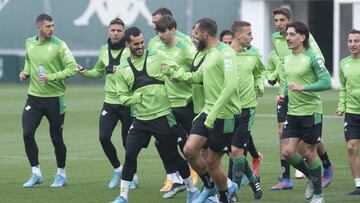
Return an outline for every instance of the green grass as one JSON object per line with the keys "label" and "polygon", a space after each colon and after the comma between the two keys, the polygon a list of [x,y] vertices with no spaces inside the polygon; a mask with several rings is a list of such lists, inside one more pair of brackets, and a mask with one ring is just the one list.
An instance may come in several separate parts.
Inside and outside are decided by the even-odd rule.
{"label": "green grass", "polygon": [[[103,87],[99,85],[83,84],[71,84],[67,86],[66,98],[67,110],[64,131],[64,137],[67,148],[67,174],[69,183],[66,187],[59,189],[53,189],[49,187],[53,180],[56,170],[56,165],[53,147],[48,134],[48,124],[45,117],[37,131],[36,138],[39,148],[39,156],[41,167],[45,180],[44,184],[31,189],[25,189],[21,186],[29,176],[31,171],[26,157],[22,139],[21,116],[26,97],[27,85],[0,84],[0,134],[1,138],[0,149],[0,202],[8,203],[29,202],[45,203],[52,202],[56,203],[63,202],[71,203],[90,202],[111,202],[119,193],[119,189],[111,190],[107,188],[108,181],[113,171],[101,148],[98,138],[98,119],[103,99]],[[279,173],[278,142],[276,118],[274,113],[276,89],[267,89],[257,109],[257,116],[253,132],[254,139],[258,149],[265,157],[262,165],[261,184],[264,193],[262,202],[307,202],[304,198],[303,193],[306,185],[304,180],[294,180],[295,188],[289,191],[270,191],[271,186],[276,182]],[[323,92],[325,120],[324,118],[323,135],[330,157],[335,163],[335,181],[324,191],[326,202],[360,202],[360,197],[350,197],[345,194],[355,188],[347,161],[347,155],[343,133],[343,120],[334,116],[337,103],[338,95],[336,91]],[[142,150],[138,159],[138,173],[140,180],[140,187],[129,194],[130,202],[146,202],[150,203],[165,202],[176,203],[185,201],[185,193],[179,194],[176,198],[168,200],[162,199],[159,190],[165,178],[164,169],[153,144],[150,144],[148,149]],[[253,199],[251,189],[247,186],[242,188],[239,196],[241,202],[260,202]],[[123,160],[125,155],[121,145],[119,126],[117,127],[113,137],[113,141],[117,147],[119,157]],[[223,165],[227,165],[225,160]],[[293,177],[293,168],[291,173]]]}

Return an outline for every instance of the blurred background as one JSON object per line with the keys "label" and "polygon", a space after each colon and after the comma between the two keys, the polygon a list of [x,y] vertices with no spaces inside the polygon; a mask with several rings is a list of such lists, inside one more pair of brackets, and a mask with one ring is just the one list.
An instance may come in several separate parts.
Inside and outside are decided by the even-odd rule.
{"label": "blurred background", "polygon": [[[99,50],[101,45],[106,43],[107,37],[107,27],[111,19],[118,17],[125,21],[126,27],[136,25],[142,29],[146,42],[156,34],[151,25],[151,13],[160,7],[166,7],[171,10],[178,24],[178,30],[190,35],[194,22],[204,17],[210,17],[218,22],[218,33],[225,29],[229,29],[233,21],[239,19],[249,21],[252,25],[254,39],[252,44],[259,49],[266,65],[268,55],[273,48],[271,41],[271,35],[275,30],[272,15],[272,10],[279,7],[287,7],[293,12],[293,20],[303,21],[307,24],[326,58],[326,65],[333,77],[333,86],[338,88],[338,64],[340,59],[348,55],[346,43],[348,31],[352,28],[360,29],[360,0],[221,0],[109,0],[19,0],[0,0],[0,23],[1,27],[0,38],[0,83],[11,83],[18,82],[18,74],[23,67],[25,51],[25,38],[36,35],[35,17],[41,13],[51,14],[55,23],[55,35],[65,41],[75,56],[78,63],[90,68],[96,63]],[[85,82],[85,80],[79,77],[68,79],[72,82]]]}

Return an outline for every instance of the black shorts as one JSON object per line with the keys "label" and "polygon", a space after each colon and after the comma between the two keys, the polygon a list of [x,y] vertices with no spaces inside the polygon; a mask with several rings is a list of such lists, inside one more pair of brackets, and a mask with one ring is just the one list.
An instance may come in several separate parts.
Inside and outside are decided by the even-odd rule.
{"label": "black shorts", "polygon": [[204,122],[205,122],[207,116],[205,113],[201,113],[196,119],[191,130],[190,134],[195,134],[206,137],[208,140],[208,146],[212,151],[217,152],[227,152],[231,151],[231,143],[235,128],[235,119],[216,119],[214,123],[214,127],[213,129],[209,129],[205,126]]}
{"label": "black shorts", "polygon": [[345,123],[344,128],[345,140],[348,141],[352,139],[360,139],[360,114],[355,114],[347,113],[346,112],[344,121]]}
{"label": "black shorts", "polygon": [[250,135],[250,132],[254,121],[255,115],[255,108],[245,108],[247,109],[242,109],[242,111],[239,120],[238,118],[236,124],[236,128],[232,141],[232,145],[238,148],[244,149],[247,147]]}
{"label": "black shorts", "polygon": [[288,96],[285,96],[284,102],[280,105],[277,105],[277,117],[278,123],[282,123],[285,122],[288,109]]}
{"label": "black shorts", "polygon": [[177,146],[178,134],[177,124],[173,115],[169,114],[152,120],[139,120],[134,118],[127,137],[126,141],[127,145],[130,144],[140,144],[143,148],[147,148],[152,135],[161,143],[167,143],[168,145],[172,145]]}
{"label": "black shorts", "polygon": [[314,145],[320,142],[321,141],[322,127],[322,114],[315,113],[314,115],[305,116],[301,116],[287,115],[287,116],[284,127],[284,131],[282,139],[289,138],[298,138],[304,141],[304,143]]}

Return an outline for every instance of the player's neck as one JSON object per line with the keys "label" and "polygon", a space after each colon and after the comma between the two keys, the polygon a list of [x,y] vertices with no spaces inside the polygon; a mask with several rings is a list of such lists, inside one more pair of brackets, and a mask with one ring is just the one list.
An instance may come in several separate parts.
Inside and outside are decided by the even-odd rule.
{"label": "player's neck", "polygon": [[245,48],[241,45],[235,40],[233,40],[232,44],[232,48],[233,48],[235,52],[239,52],[243,51],[243,48]]}
{"label": "player's neck", "polygon": [[299,54],[305,51],[305,47],[304,46],[300,46],[292,50],[292,53],[295,55]]}
{"label": "player's neck", "polygon": [[42,35],[38,35],[37,40],[40,42],[44,42],[50,39],[50,36],[49,38]]}
{"label": "player's neck", "polygon": [[360,52],[350,55],[352,56],[352,58],[356,59],[360,59]]}
{"label": "player's neck", "polygon": [[178,39],[174,36],[171,41],[167,44],[166,43],[166,47],[170,47],[168,48],[173,47],[178,43]]}
{"label": "player's neck", "polygon": [[220,41],[216,38],[211,37],[211,39],[210,37],[207,45],[205,49],[206,50],[208,50],[212,48],[218,44],[219,42]]}

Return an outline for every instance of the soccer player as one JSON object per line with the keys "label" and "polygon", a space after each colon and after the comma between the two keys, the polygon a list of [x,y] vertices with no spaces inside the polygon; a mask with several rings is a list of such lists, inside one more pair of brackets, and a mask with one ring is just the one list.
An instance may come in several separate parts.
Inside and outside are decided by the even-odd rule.
{"label": "soccer player", "polygon": [[192,181],[188,164],[181,156],[177,149],[178,132],[177,123],[171,111],[170,102],[164,82],[166,78],[161,72],[161,66],[165,63],[176,65],[169,61],[161,52],[151,51],[144,51],[144,38],[139,28],[135,27],[131,27],[126,30],[125,35],[125,42],[131,53],[126,62],[120,65],[116,73],[116,86],[118,93],[120,104],[132,107],[135,117],[130,128],[126,142],[126,152],[121,181],[120,185],[120,195],[115,199],[114,203],[119,203],[128,202],[128,190],[136,168],[137,162],[137,157],[141,149],[148,146],[152,134],[158,141],[162,148],[166,150],[167,155],[172,159],[183,180],[188,192],[187,202],[191,202],[199,192],[195,187]]}
{"label": "soccer player", "polygon": [[[175,165],[163,151],[159,146],[157,142],[155,142],[155,145],[163,162],[165,170],[167,174],[167,177],[162,188],[159,190],[162,192],[169,192],[172,188],[174,183],[178,185],[183,183],[180,177],[176,171]],[[165,45],[157,33],[156,25],[158,20],[163,16],[173,16],[171,11],[167,8],[158,8],[152,15],[152,21],[154,30],[157,35],[150,39],[147,48],[149,50],[157,50],[161,47],[164,47]],[[182,44],[188,44],[190,47],[193,46],[190,37],[176,30],[175,32],[175,36],[177,40],[182,42]],[[194,183],[196,185],[198,177],[195,171],[191,169],[191,172]],[[183,137],[179,144],[181,151],[186,141]]]}
{"label": "soccer player", "polygon": [[[99,58],[95,66],[92,70],[87,70],[79,65],[77,67],[80,74],[87,78],[93,79],[97,79],[106,75],[105,80],[105,98],[99,120],[99,139],[102,147],[106,155],[114,169],[114,172],[112,178],[108,184],[108,187],[112,189],[116,188],[119,184],[121,176],[122,166],[118,158],[116,149],[111,141],[112,134],[117,123],[120,120],[122,127],[121,133],[123,146],[125,147],[127,134],[132,121],[130,110],[131,108],[120,105],[117,95],[114,78],[115,76],[115,67],[125,60],[130,54],[128,49],[126,49],[123,38],[124,36],[124,30],[125,24],[121,19],[115,18],[110,23],[108,30],[108,35],[109,37],[106,44],[101,47]],[[131,185],[132,190],[138,186],[138,180],[135,173],[134,179]]]}
{"label": "soccer player", "polygon": [[[307,199],[311,199],[310,203],[320,203],[324,202],[321,181],[321,162],[317,157],[317,144],[321,141],[322,121],[322,102],[319,92],[326,90],[331,88],[331,80],[330,75],[324,64],[324,60],[316,55],[313,50],[309,48],[309,31],[307,27],[304,23],[296,21],[297,22],[290,23],[286,26],[287,34],[286,40],[289,48],[292,53],[284,57],[285,82],[286,86],[281,89],[281,93],[276,97],[279,104],[284,102],[285,95],[288,95],[288,109],[281,144],[282,156],[293,166],[302,172],[308,179],[305,195]],[[302,139],[306,160],[307,164],[299,153],[297,153],[297,146]]]}
{"label": "soccer player", "polygon": [[230,30],[223,30],[220,34],[219,38],[221,42],[222,42],[229,45],[230,46],[231,46],[232,40],[232,34]]}
{"label": "soccer player", "polygon": [[43,183],[44,179],[41,172],[38,157],[38,148],[35,139],[35,132],[40,123],[43,116],[45,116],[49,122],[51,140],[55,150],[56,160],[58,169],[54,181],[50,187],[62,187],[67,184],[67,180],[65,172],[66,154],[66,147],[63,140],[63,130],[65,111],[64,94],[65,88],[64,79],[76,75],[76,62],[65,42],[53,36],[54,28],[54,22],[51,16],[45,14],[41,14],[36,17],[37,35],[26,40],[26,52],[24,69],[19,75],[20,80],[23,81],[30,77],[30,82],[28,91],[28,95],[22,116],[23,138],[25,146],[25,150],[32,169],[32,177],[22,186],[28,188]]}
{"label": "soccer player", "polygon": [[347,144],[348,156],[348,160],[349,164],[355,184],[355,190],[347,194],[350,195],[360,195],[360,159],[359,154],[360,132],[360,80],[359,82],[360,72],[359,68],[360,66],[360,30],[353,29],[349,32],[347,44],[349,51],[351,55],[341,60],[340,67],[340,87],[338,108],[336,112],[338,116],[342,116],[345,113],[344,127],[345,137]]}
{"label": "soccer player", "polygon": [[233,33],[232,47],[235,51],[236,55],[236,63],[239,80],[239,92],[240,96],[241,112],[240,120],[232,140],[232,146],[231,154],[232,168],[229,167],[229,170],[232,170],[232,180],[240,186],[244,172],[250,181],[250,185],[253,190],[255,199],[260,199],[262,196],[259,180],[253,173],[249,166],[246,156],[246,149],[249,142],[249,138],[251,135],[251,130],[255,116],[255,108],[258,104],[257,97],[262,96],[264,90],[263,81],[265,68],[258,53],[248,49],[253,38],[252,36],[251,23],[244,21],[234,21],[231,28],[231,32]]}
{"label": "soccer player", "polygon": [[[291,15],[290,11],[286,8],[279,8],[274,10],[273,11],[274,21],[277,31],[272,36],[272,41],[279,60],[276,72],[277,72],[278,76],[279,86],[279,90],[285,86],[284,58],[287,55],[291,53],[291,51],[286,43],[286,26],[291,20]],[[334,165],[329,159],[323,140],[321,140],[317,147],[319,157],[321,158],[324,171],[322,179],[322,186],[327,187],[331,183],[333,175]],[[277,184],[272,187],[272,190],[281,190],[292,189],[293,185],[290,179],[290,166],[280,154],[281,164],[281,180]],[[289,99],[285,98],[285,102],[277,106],[278,128],[279,135],[280,141],[283,133],[284,124],[288,107],[287,104]],[[322,53],[315,40],[311,34],[309,34],[309,45],[312,50],[316,53],[316,55],[324,60]],[[301,143],[299,146],[299,151],[303,151],[304,146]],[[300,174],[297,178],[302,178],[304,174]],[[280,145],[280,152],[281,150],[281,143]]]}
{"label": "soccer player", "polygon": [[[194,46],[179,40],[176,36],[177,23],[173,17],[169,15],[163,15],[156,23],[156,27],[157,33],[162,43],[158,49],[168,58],[178,65],[177,68],[189,73],[190,69],[191,63],[196,51]],[[182,151],[192,126],[192,122],[194,118],[194,113],[192,99],[191,84],[183,82],[171,80],[169,77],[165,81],[165,85],[167,90],[171,105],[172,112],[179,126],[183,133],[181,133],[182,137],[179,138],[179,146]],[[172,198],[179,192],[185,189],[185,187],[182,182],[181,178],[172,178],[174,184],[168,193],[164,194],[163,198]],[[157,140],[155,143],[159,151],[162,150],[162,154],[166,154]]]}
{"label": "soccer player", "polygon": [[[153,27],[156,33],[157,33],[156,26],[157,21],[163,16],[168,15],[173,16],[172,12],[167,8],[161,7],[163,8],[159,8],[154,12],[152,14],[152,21]],[[150,40],[147,47],[148,50],[155,50],[160,46],[163,44],[158,35],[157,35],[150,39]],[[175,34],[178,39],[191,45],[192,44],[191,39],[190,37],[177,30],[175,33]]]}
{"label": "soccer player", "polygon": [[[201,193],[193,202],[204,202],[209,197],[217,193],[217,189],[220,194],[220,202],[229,202],[229,196],[236,191],[238,186],[234,183],[229,188],[226,174],[224,169],[220,162],[222,155],[230,150],[231,141],[235,126],[236,117],[240,115],[241,107],[239,106],[238,83],[237,73],[235,67],[235,54],[231,47],[219,42],[216,37],[217,29],[217,25],[215,21],[209,18],[205,18],[198,21],[195,25],[193,31],[193,37],[197,44],[197,49],[207,55],[198,70],[192,73],[181,71],[175,71],[169,68],[164,68],[163,71],[169,76],[177,80],[184,81],[188,81],[192,83],[201,83],[204,85],[205,105],[201,113],[195,120],[186,144],[184,150],[187,159],[193,168],[197,172],[204,183],[204,186]],[[206,160],[200,152],[206,145]]]}

